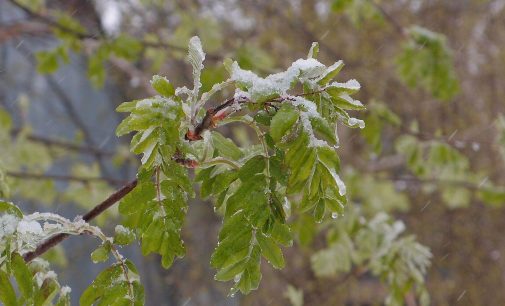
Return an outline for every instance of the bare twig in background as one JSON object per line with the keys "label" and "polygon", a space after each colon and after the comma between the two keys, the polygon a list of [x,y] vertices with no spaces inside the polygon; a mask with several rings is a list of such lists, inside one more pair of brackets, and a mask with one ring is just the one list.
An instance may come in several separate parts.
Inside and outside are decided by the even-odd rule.
{"label": "bare twig in background", "polygon": [[85,177],[69,175],[47,174],[42,174],[22,172],[12,171],[6,171],[6,174],[11,177],[28,179],[43,180],[71,181],[75,181],[85,183],[96,182],[100,182],[100,181],[109,183],[113,185],[121,185],[126,183],[126,181],[112,178],[104,177]]}
{"label": "bare twig in background", "polygon": [[[82,145],[66,141],[33,134],[29,134],[25,136],[27,140],[43,144],[50,147],[56,147],[79,153],[98,155],[109,156],[114,156],[115,152],[98,149],[98,148],[86,145]],[[20,132],[21,134],[21,129],[13,129],[11,132],[11,136],[16,137]]]}
{"label": "bare twig in background", "polygon": [[17,37],[23,35],[32,35],[37,36],[51,34],[48,28],[38,22],[30,22],[18,22],[10,24],[0,24],[0,44],[1,44],[9,40]]}
{"label": "bare twig in background", "polygon": [[391,24],[396,31],[397,32],[402,36],[406,36],[407,33],[404,27],[390,14],[379,4],[374,0],[368,0],[380,13],[384,18],[387,21]]}

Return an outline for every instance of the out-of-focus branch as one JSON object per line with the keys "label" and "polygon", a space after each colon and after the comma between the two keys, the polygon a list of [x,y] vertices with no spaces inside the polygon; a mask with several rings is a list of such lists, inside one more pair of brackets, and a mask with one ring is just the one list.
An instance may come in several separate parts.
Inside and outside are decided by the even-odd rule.
{"label": "out-of-focus branch", "polygon": [[6,171],[6,175],[11,177],[27,179],[44,180],[70,181],[75,181],[84,183],[97,182],[103,181],[117,186],[124,184],[127,181],[112,178],[104,177],[84,177],[69,175],[46,174],[42,174],[22,172],[10,171]]}
{"label": "out-of-focus branch", "polygon": [[[49,16],[39,13],[33,11],[28,7],[20,3],[15,0],[8,0],[11,4],[22,10],[24,12],[29,16],[42,22],[49,26],[72,35],[81,40],[98,40],[107,39],[103,32],[96,34],[85,32],[78,31],[74,29],[69,28],[54,20]],[[139,41],[144,48],[147,47],[162,49],[170,49],[178,51],[187,52],[187,48],[182,46],[177,45],[165,42],[156,42],[139,39]],[[223,59],[222,56],[215,54],[206,54],[206,58],[212,60],[216,61],[220,61]]]}
{"label": "out-of-focus branch", "polygon": [[[84,221],[88,222],[95,218],[101,214],[132,191],[136,187],[137,183],[137,178],[121,188],[115,192],[102,202],[100,203],[82,217]],[[70,234],[58,234],[51,237],[38,246],[34,251],[24,254],[24,258],[26,262],[28,262],[41,255],[67,238]]]}
{"label": "out-of-focus branch", "polygon": [[475,191],[477,191],[482,188],[481,184],[477,184],[472,182],[461,180],[444,179],[432,178],[421,178],[413,176],[404,176],[378,176],[377,179],[384,179],[399,182],[409,182],[419,184],[430,184],[445,185],[457,187],[461,187]]}
{"label": "out-of-focus branch", "polygon": [[384,18],[385,20],[391,24],[396,31],[397,32],[402,36],[406,36],[408,34],[407,33],[404,27],[388,12],[379,4],[374,0],[368,0],[377,10]]}
{"label": "out-of-focus branch", "polygon": [[9,40],[17,37],[23,35],[45,35],[51,33],[46,26],[40,23],[36,22],[18,22],[16,23],[8,24],[4,24],[0,25],[0,44],[1,44]]}
{"label": "out-of-focus branch", "polygon": [[47,16],[33,11],[28,7],[14,0],[8,0],[10,3],[20,9],[29,16],[42,22],[50,26],[58,29],[62,31],[75,36],[80,39],[85,39],[87,38],[92,39],[96,39],[98,35],[95,35],[75,30],[67,27]]}
{"label": "out-of-focus branch", "polygon": [[[94,147],[86,145],[81,145],[66,141],[55,139],[37,135],[29,134],[25,136],[27,140],[43,144],[49,147],[56,147],[80,153],[98,155],[109,156],[113,156],[115,153],[111,151],[107,151]],[[11,132],[11,136],[16,137],[20,132],[21,134],[21,129],[13,129]]]}
{"label": "out-of-focus branch", "polygon": [[140,81],[139,83],[146,92],[151,95],[155,95],[158,93],[150,85],[150,80],[145,74],[145,73],[138,69],[132,64],[125,60],[114,57],[111,57],[109,60],[112,65],[121,71],[127,74],[130,79],[136,79]]}

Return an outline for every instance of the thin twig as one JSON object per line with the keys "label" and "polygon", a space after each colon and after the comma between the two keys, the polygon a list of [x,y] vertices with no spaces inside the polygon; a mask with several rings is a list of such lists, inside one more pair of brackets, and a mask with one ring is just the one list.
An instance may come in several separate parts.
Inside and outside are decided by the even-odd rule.
{"label": "thin twig", "polygon": [[481,184],[477,184],[472,182],[461,180],[448,179],[428,178],[420,178],[413,176],[379,176],[378,179],[383,179],[400,182],[401,181],[406,182],[410,182],[422,184],[431,184],[446,185],[458,187],[461,187],[472,190],[477,191],[481,189]]}
{"label": "thin twig", "polygon": [[[41,22],[49,26],[57,29],[66,33],[73,35],[78,39],[82,40],[86,39],[93,40],[108,39],[101,30],[99,34],[94,34],[87,32],[78,31],[74,29],[69,28],[47,16],[33,11],[28,7],[20,3],[15,0],[8,0],[11,4],[19,8],[29,16],[33,18],[37,19]],[[144,48],[148,47],[152,48],[163,49],[170,49],[185,52],[188,50],[184,47],[169,43],[165,42],[158,42],[148,41],[140,39],[139,41]],[[222,60],[222,56],[215,54],[206,54],[206,58],[214,61],[218,61]]]}
{"label": "thin twig", "polygon": [[46,174],[42,174],[22,172],[10,171],[5,171],[6,175],[12,177],[27,179],[44,180],[71,181],[75,181],[79,182],[86,183],[101,181],[107,182],[113,185],[121,185],[126,183],[126,181],[112,178],[104,177],[84,177],[68,175]]}
{"label": "thin twig", "polygon": [[[52,146],[61,148],[82,153],[86,153],[95,155],[112,156],[116,153],[115,152],[102,150],[92,146],[86,145],[82,145],[70,142],[38,135],[29,134],[24,137],[29,140],[34,142],[41,143],[47,146],[52,147]],[[11,132],[11,136],[15,137],[21,133],[22,129],[12,129]]]}
{"label": "thin twig", "polygon": [[403,26],[390,14],[380,5],[374,0],[368,0],[380,13],[385,19],[387,21],[391,24],[396,31],[397,32],[402,36],[406,36],[408,34],[407,33]]}
{"label": "thin twig", "polygon": [[33,11],[28,7],[14,0],[8,0],[11,4],[22,10],[24,12],[29,16],[38,20],[50,26],[58,29],[62,31],[75,36],[80,39],[95,39],[98,36],[87,33],[75,30],[76,29],[69,28],[45,15],[37,13]]}
{"label": "thin twig", "polygon": [[[102,202],[96,206],[82,217],[83,220],[87,222],[95,218],[124,197],[130,192],[134,189],[137,184],[137,178],[115,192]],[[41,255],[67,238],[70,234],[59,234],[49,238],[37,247],[34,251],[24,254],[24,258],[26,262],[28,262]]]}
{"label": "thin twig", "polygon": [[[226,108],[234,107],[233,106],[235,103],[240,104],[247,103],[252,101],[244,97],[240,97],[236,98],[235,97],[227,100],[223,103],[213,108],[209,108],[201,122],[197,124],[193,131],[188,131],[185,136],[186,140],[191,141],[201,140],[202,138],[201,134],[206,130],[210,129],[216,126],[217,123],[233,113],[234,111],[226,112]],[[281,102],[294,100],[294,97],[299,97],[321,93],[327,89],[325,88],[312,92],[304,93],[297,94],[293,96],[279,97],[263,102],[267,105],[273,102],[281,103]]]}

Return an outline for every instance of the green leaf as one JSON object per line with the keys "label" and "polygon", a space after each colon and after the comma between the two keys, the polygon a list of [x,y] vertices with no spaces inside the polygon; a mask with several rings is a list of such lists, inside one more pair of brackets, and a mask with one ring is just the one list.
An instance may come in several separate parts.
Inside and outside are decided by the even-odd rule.
{"label": "green leaf", "polygon": [[335,129],[332,129],[326,119],[323,118],[318,116],[314,116],[309,118],[311,124],[314,131],[315,132],[322,138],[334,146],[337,142],[336,133],[335,134]]}
{"label": "green leaf", "polygon": [[175,95],[175,90],[172,84],[164,77],[162,77],[158,75],[154,75],[151,81],[152,86],[157,92],[163,96],[167,97],[171,97]]}
{"label": "green leaf", "polygon": [[272,230],[270,234],[271,238],[276,241],[276,242],[285,246],[292,246],[293,242],[292,234],[291,231],[290,226],[286,224],[282,224],[278,222],[275,222],[273,226]]}
{"label": "green leaf", "polygon": [[266,166],[266,160],[264,156],[262,155],[257,155],[247,160],[247,161],[240,169],[238,173],[238,177],[244,182],[249,180],[254,179],[255,174],[262,173],[264,170]]}
{"label": "green leaf", "polygon": [[214,147],[219,153],[221,156],[232,159],[233,160],[237,160],[244,156],[242,152],[231,139],[226,138],[219,133],[213,131],[212,134],[212,140]]}
{"label": "green leaf", "polygon": [[232,292],[239,290],[244,294],[248,294],[252,290],[256,290],[258,287],[261,279],[260,264],[260,251],[258,246],[254,246],[252,250],[248,261],[243,272],[242,273],[239,280],[232,289]]}
{"label": "green leaf", "polygon": [[289,130],[299,118],[299,112],[292,106],[288,104],[284,104],[279,110],[272,119],[270,125],[270,134],[274,141],[279,142],[281,139]]}
{"label": "green leaf", "polygon": [[126,34],[120,34],[117,38],[110,43],[110,50],[118,57],[123,58],[130,61],[134,61],[138,56],[142,50],[143,47],[141,42],[135,38]]}
{"label": "green leaf", "polygon": [[319,81],[318,79],[318,84],[323,85],[327,84],[330,81],[338,75],[338,74],[344,66],[344,65],[343,61],[339,60],[332,65],[328,67],[323,75]]}
{"label": "green leaf", "polygon": [[203,51],[201,43],[200,38],[195,36],[190,39],[189,43],[188,52],[188,62],[192,65],[193,71],[194,87],[192,93],[192,103],[196,103],[198,99],[199,93],[201,86],[200,78],[201,76],[201,72],[204,67],[203,62],[205,58],[205,54]]}
{"label": "green leaf", "polygon": [[16,297],[16,294],[9,279],[9,275],[5,272],[1,270],[0,271],[0,301],[6,306],[16,306],[18,305]]}
{"label": "green leaf", "polygon": [[[131,261],[125,260],[124,263],[117,263],[99,273],[92,283],[82,294],[79,301],[80,305],[85,306],[90,306],[96,303],[98,305],[128,305],[141,306],[144,302],[144,295],[143,288],[140,283],[137,270]],[[127,268],[128,278],[127,280],[124,274],[124,268]]]}
{"label": "green leaf", "polygon": [[490,205],[499,206],[501,206],[505,204],[505,188],[503,187],[486,186],[481,188],[480,189],[478,193],[479,197],[486,203]]}
{"label": "green leaf", "polygon": [[31,299],[33,294],[33,283],[32,279],[33,277],[24,260],[19,254],[16,253],[11,256],[12,270],[19,288],[21,294],[27,299]]}
{"label": "green leaf", "polygon": [[87,73],[88,77],[95,88],[99,88],[103,87],[105,80],[106,75],[106,71],[104,65],[105,65],[104,61],[100,55],[94,55],[89,58],[88,65]]}
{"label": "green leaf", "polygon": [[233,279],[237,275],[243,272],[248,262],[248,258],[247,257],[243,259],[218,271],[215,276],[214,278],[219,281],[229,281]]}
{"label": "green leaf", "polygon": [[15,215],[16,217],[21,218],[23,217],[23,213],[22,212],[16,205],[11,202],[4,201],[0,199],[0,213],[11,214]]}
{"label": "green leaf", "polygon": [[443,100],[448,100],[454,97],[459,91],[459,82],[455,72],[451,51],[447,43],[446,39],[443,35],[418,26],[412,26],[407,31],[409,39],[404,46],[401,54],[397,59],[398,72],[403,81],[411,88],[417,87],[421,87],[431,92],[434,97]]}
{"label": "green leaf", "polygon": [[277,245],[271,238],[267,237],[261,233],[257,233],[256,238],[260,247],[262,255],[276,268],[279,269],[283,268],[285,264],[283,255],[281,249]]}
{"label": "green leaf", "polygon": [[317,58],[319,51],[319,43],[315,42],[313,42],[309,51],[307,58]]}
{"label": "green leaf", "polygon": [[94,263],[104,262],[105,261],[109,258],[109,254],[111,250],[111,246],[109,243],[105,243],[103,244],[91,253],[91,258]]}
{"label": "green leaf", "polygon": [[42,284],[39,291],[36,293],[35,300],[35,305],[39,305],[46,306],[53,305],[53,301],[54,299],[57,295],[59,291],[59,285],[55,280],[50,278],[46,278]]}
{"label": "green leaf", "polygon": [[35,54],[35,55],[37,62],[37,71],[41,74],[48,74],[53,73],[58,70],[59,66],[58,60],[58,56],[57,52],[51,51],[40,51]]}
{"label": "green leaf", "polygon": [[168,268],[173,262],[176,257],[182,257],[185,252],[185,248],[180,236],[181,228],[183,224],[187,208],[187,197],[185,192],[180,186],[177,171],[173,171],[173,173],[164,173],[168,178],[161,181],[158,194],[157,188],[153,182],[149,181],[141,183],[127,196],[122,200],[119,206],[119,211],[127,217],[125,224],[131,228],[139,230],[139,235],[142,245],[142,253],[146,255],[152,252],[159,253],[162,257],[162,266]]}
{"label": "green leaf", "polygon": [[347,93],[342,93],[344,94],[336,94],[332,95],[331,100],[335,105],[336,106],[344,110],[363,110],[366,108],[365,107],[361,102],[350,97]]}

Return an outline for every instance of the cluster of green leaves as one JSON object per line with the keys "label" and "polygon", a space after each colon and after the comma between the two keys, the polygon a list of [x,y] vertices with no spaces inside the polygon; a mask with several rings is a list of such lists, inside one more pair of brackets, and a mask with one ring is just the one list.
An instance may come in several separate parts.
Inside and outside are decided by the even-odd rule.
{"label": "cluster of green leaves", "polygon": [[[144,291],[140,281],[137,269],[131,261],[127,260],[122,261],[124,262],[116,263],[99,273],[92,283],[82,294],[79,301],[80,305],[88,306],[95,305],[133,305],[137,306],[144,305]],[[128,276],[128,279],[125,278],[125,270]]]}
{"label": "cluster of green leaves", "polygon": [[51,305],[56,298],[56,305],[70,305],[70,300],[68,287],[62,287],[58,282],[54,272],[48,270],[48,263],[42,260],[38,260],[27,264],[19,253],[18,245],[17,228],[18,222],[24,216],[18,207],[11,203],[0,200],[0,302],[4,305],[8,306],[25,305]]}
{"label": "cluster of green leaves", "polygon": [[138,57],[143,47],[141,42],[133,37],[126,34],[123,34],[113,39],[102,40],[99,46],[90,57],[88,63],[88,77],[94,86],[98,88],[102,87],[105,81],[106,75],[106,68],[105,61],[111,56],[130,61],[135,61]]}
{"label": "cluster of green leaves", "polygon": [[418,26],[411,26],[406,32],[408,36],[408,40],[405,44],[401,54],[397,57],[398,72],[404,82],[411,87],[421,87],[429,91],[435,97],[444,100],[452,99],[459,90],[459,82],[455,73],[453,63],[452,54],[444,35],[440,34]]}
{"label": "cluster of green leaves", "polygon": [[[55,25],[52,29],[55,37],[59,39],[61,44],[51,50],[38,51],[35,55],[37,62],[37,71],[42,74],[48,74],[56,72],[62,64],[68,64],[70,60],[69,50],[77,53],[81,52],[83,48],[82,38],[91,36],[78,20],[60,10],[56,10],[51,13]],[[88,63],[88,76],[92,84],[98,88],[102,87],[105,81],[106,74],[105,67],[105,63],[111,56],[130,61],[135,61],[144,47],[138,39],[124,33],[115,37],[109,37],[101,36],[95,37],[98,43],[91,54]]]}
{"label": "cluster of green leaves", "polygon": [[406,226],[400,221],[393,221],[386,213],[379,213],[369,220],[365,220],[356,209],[348,209],[346,217],[338,222],[328,224],[329,229],[327,235],[327,247],[315,253],[311,258],[312,268],[315,274],[320,277],[327,277],[336,275],[340,273],[354,273],[351,271],[367,271],[381,279],[387,286],[390,292],[385,301],[386,305],[404,305],[405,295],[409,292],[416,292],[421,305],[429,305],[429,297],[424,284],[424,277],[430,264],[431,254],[429,250],[417,242],[413,236],[401,236]]}
{"label": "cluster of green leaves", "polygon": [[505,197],[505,191],[503,187],[496,186],[488,178],[485,174],[471,172],[469,166],[469,158],[445,142],[436,140],[426,141],[421,141],[413,136],[407,135],[403,135],[396,140],[396,149],[400,154],[404,155],[409,169],[415,176],[421,179],[427,180],[428,183],[433,179],[433,184],[426,184],[425,191],[430,192],[437,190],[441,192],[442,200],[450,207],[468,207],[472,196],[475,193],[482,202],[492,205],[499,205],[503,204]]}
{"label": "cluster of green leaves", "polygon": [[[91,226],[80,220],[73,222],[54,214],[35,213],[31,215],[24,215],[18,207],[12,203],[0,200],[0,289],[0,302],[7,306],[26,305],[70,305],[70,288],[60,285],[54,272],[49,269],[49,263],[43,259],[37,258],[28,263],[21,255],[34,250],[37,246],[48,238],[61,233],[79,235],[85,232],[93,235],[102,240],[102,245],[90,255],[94,262],[106,261],[109,253],[114,255],[116,263],[99,274],[89,288],[85,290],[80,300],[80,305],[142,305],[144,300],[143,291],[136,268],[130,261],[123,259],[114,246],[130,243],[133,237],[125,229],[117,228],[115,238],[108,238],[96,227]],[[39,222],[44,222],[43,228]]]}
{"label": "cluster of green leaves", "polygon": [[354,25],[359,26],[365,21],[369,20],[382,21],[382,16],[375,6],[374,7],[373,1],[367,0],[332,0],[332,10],[338,13],[344,12],[350,19]]}
{"label": "cluster of green leaves", "polygon": [[[396,59],[397,70],[402,80],[411,88],[422,88],[428,91],[436,98],[443,100],[448,100],[454,97],[459,91],[459,81],[455,72],[451,50],[444,35],[429,30],[420,26],[414,25],[404,28],[396,21],[394,16],[386,16],[401,33],[406,37],[406,41],[403,46],[401,53]],[[364,21],[371,20],[382,21],[387,13],[383,11],[379,4],[369,0],[334,0],[331,5],[334,12],[346,14],[357,27]]]}
{"label": "cluster of green leaves", "polygon": [[[290,225],[286,222],[291,207],[301,213],[310,212],[316,222],[321,222],[325,216],[342,214],[346,201],[344,184],[338,175],[340,163],[333,146],[337,145],[336,124],[340,122],[351,127],[364,127],[364,122],[348,115],[348,110],[363,110],[364,106],[350,96],[361,88],[355,79],[344,83],[332,82],[343,66],[341,60],[328,67],[316,60],[319,45],[313,44],[307,59],[298,59],[285,71],[262,78],[250,71],[241,69],[237,62],[226,61],[225,65],[231,75],[229,80],[214,85],[208,92],[200,93],[204,55],[199,38],[190,39],[188,59],[193,69],[194,85],[192,90],[185,87],[175,89],[165,78],[155,76],[151,84],[160,96],[124,103],[118,107],[118,111],[131,113],[117,128],[118,136],[135,131],[130,148],[135,154],[143,154],[138,187],[120,203],[120,212],[127,217],[124,224],[135,231],[145,254],[153,251],[161,254],[163,266],[168,267],[175,257],[184,255],[184,248],[179,235],[187,206],[187,198],[192,195],[192,184],[182,164],[187,166],[188,161],[199,168],[195,181],[201,182],[201,197],[213,196],[216,200],[216,209],[223,214],[223,226],[219,234],[219,241],[210,262],[217,270],[216,279],[223,281],[235,280],[231,292],[247,293],[258,287],[261,278],[260,265],[262,256],[276,268],[285,266],[280,245],[289,246],[292,242]],[[231,140],[216,132],[205,131],[196,137],[202,141],[188,141],[188,136],[197,131],[196,126],[209,117],[202,107],[211,96],[234,84],[236,88],[233,103],[219,110],[205,128],[212,128],[216,123],[241,122],[253,128],[258,135],[260,144],[247,148],[240,148]],[[241,109],[255,115],[244,114],[229,117]],[[290,93],[301,88],[301,94]]]}
{"label": "cluster of green leaves", "polygon": [[[204,56],[199,39],[195,38],[190,42],[190,61],[193,65],[195,81],[193,90],[183,89],[176,92],[173,86],[164,78],[155,75],[152,81],[152,87],[162,95],[146,99],[123,103],[116,109],[120,112],[127,112],[131,113],[118,125],[116,132],[118,136],[124,135],[131,132],[135,132],[131,142],[131,151],[137,154],[143,154],[141,167],[138,177],[138,186],[120,203],[119,210],[125,217],[125,225],[133,230],[142,243],[142,251],[144,255],[155,252],[162,256],[162,264],[166,269],[172,264],[175,257],[182,257],[185,253],[185,248],[180,235],[187,208],[187,198],[195,194],[186,169],[175,161],[188,151],[188,145],[184,141],[184,137],[187,126],[191,120],[189,116],[190,108],[183,109],[184,104],[195,103],[199,96],[200,82],[200,74],[202,69]],[[188,101],[184,101],[181,96],[187,97]],[[154,174],[155,180],[151,179]]]}
{"label": "cluster of green leaves", "polygon": [[[6,264],[0,266],[0,286],[2,290],[0,292],[0,302],[6,306],[29,305],[49,305],[54,304],[59,306],[70,305],[70,299],[68,287],[62,287],[47,269],[46,262],[39,261],[28,264],[26,264],[23,258],[17,253],[10,253],[4,262]],[[15,281],[14,285],[11,281],[12,277]],[[19,294],[15,294],[18,289]]]}

